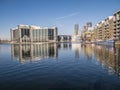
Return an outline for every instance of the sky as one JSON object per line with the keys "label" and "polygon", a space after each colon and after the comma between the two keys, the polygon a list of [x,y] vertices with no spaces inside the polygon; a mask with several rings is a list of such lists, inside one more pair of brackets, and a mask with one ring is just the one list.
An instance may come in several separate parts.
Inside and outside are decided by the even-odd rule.
{"label": "sky", "polygon": [[58,28],[58,34],[61,35],[65,34],[66,35],[72,35],[74,32],[74,26],[75,24],[79,24],[79,30],[81,30],[82,26],[83,26],[88,22],[92,22],[93,24],[93,26],[106,18],[112,15],[119,10],[120,10],[120,0],[0,0],[0,38],[3,39],[10,39],[10,28],[12,28],[16,27],[20,24],[34,25],[44,27],[50,27],[57,26]]}

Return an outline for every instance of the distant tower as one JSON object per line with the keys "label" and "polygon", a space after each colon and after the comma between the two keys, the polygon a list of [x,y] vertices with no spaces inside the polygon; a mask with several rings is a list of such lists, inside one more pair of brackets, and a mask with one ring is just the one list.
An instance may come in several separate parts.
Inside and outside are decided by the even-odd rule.
{"label": "distant tower", "polygon": [[92,27],[92,22],[88,22],[87,25],[88,29],[90,27]]}
{"label": "distant tower", "polygon": [[85,32],[87,31],[87,26],[83,26],[82,31]]}
{"label": "distant tower", "polygon": [[75,33],[74,31],[75,35],[78,35],[79,25],[77,24],[75,24]]}

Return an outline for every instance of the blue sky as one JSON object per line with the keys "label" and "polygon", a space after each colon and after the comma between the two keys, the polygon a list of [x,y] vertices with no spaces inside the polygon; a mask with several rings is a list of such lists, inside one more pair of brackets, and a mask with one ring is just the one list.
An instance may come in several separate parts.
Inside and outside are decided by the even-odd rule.
{"label": "blue sky", "polygon": [[44,27],[48,27],[57,26],[59,34],[73,34],[74,32],[74,24],[78,23],[80,28],[81,29],[84,24],[85,26],[86,22],[92,22],[93,24],[94,25],[111,15],[117,11],[120,10],[120,0],[0,0],[0,38],[5,39],[6,39],[10,38],[10,28],[16,27],[17,25],[22,24],[35,25]]}

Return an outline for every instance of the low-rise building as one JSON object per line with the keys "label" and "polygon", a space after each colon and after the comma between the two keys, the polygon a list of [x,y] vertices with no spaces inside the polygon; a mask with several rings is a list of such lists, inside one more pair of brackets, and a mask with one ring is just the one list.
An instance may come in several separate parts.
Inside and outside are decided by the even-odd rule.
{"label": "low-rise building", "polygon": [[38,42],[56,42],[57,40],[58,33],[57,28],[57,27],[48,28],[44,28],[37,26],[22,25],[17,25],[19,26],[13,29],[11,29],[11,42],[14,43],[18,43],[31,42],[29,43]]}
{"label": "low-rise building", "polygon": [[70,35],[58,35],[58,42],[71,42],[72,36]]}

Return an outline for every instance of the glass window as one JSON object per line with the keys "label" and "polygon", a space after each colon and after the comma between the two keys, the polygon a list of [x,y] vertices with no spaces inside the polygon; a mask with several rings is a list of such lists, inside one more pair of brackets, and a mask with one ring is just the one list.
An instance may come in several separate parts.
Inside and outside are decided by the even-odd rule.
{"label": "glass window", "polygon": [[39,30],[39,29],[35,31],[37,31],[36,36],[37,34],[37,41],[39,41]]}
{"label": "glass window", "polygon": [[48,29],[46,29],[46,41],[48,41]]}
{"label": "glass window", "polygon": [[44,42],[45,40],[45,29],[42,29],[43,33],[42,32],[43,40]]}
{"label": "glass window", "polygon": [[34,30],[34,41],[36,41],[36,30]]}
{"label": "glass window", "polygon": [[39,33],[39,40],[42,41],[42,36],[41,33],[42,35],[42,30],[40,28]]}

